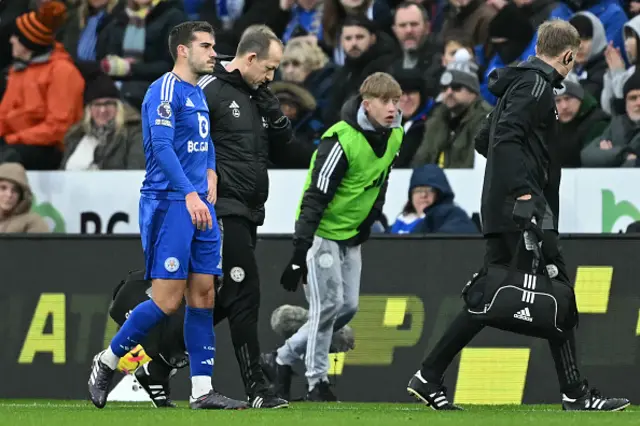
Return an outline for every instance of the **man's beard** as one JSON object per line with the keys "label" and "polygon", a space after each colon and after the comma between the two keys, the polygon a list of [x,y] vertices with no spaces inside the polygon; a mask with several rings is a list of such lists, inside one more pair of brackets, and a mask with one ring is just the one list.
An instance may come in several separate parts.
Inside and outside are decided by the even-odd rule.
{"label": "man's beard", "polygon": [[205,67],[209,64],[205,64],[201,66],[200,66],[189,59],[188,62],[191,72],[195,74],[196,76],[200,77],[206,75],[213,73],[212,72],[208,67]]}

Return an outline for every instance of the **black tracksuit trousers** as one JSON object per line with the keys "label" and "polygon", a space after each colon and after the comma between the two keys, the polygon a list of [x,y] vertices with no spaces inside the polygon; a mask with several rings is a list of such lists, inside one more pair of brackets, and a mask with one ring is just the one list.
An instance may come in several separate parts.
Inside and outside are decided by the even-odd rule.
{"label": "black tracksuit trousers", "polygon": [[[425,380],[434,383],[441,383],[445,371],[458,353],[484,328],[483,324],[471,318],[466,309],[459,313],[432,350],[423,361],[421,373]],[[577,364],[574,333],[572,331],[567,339],[559,340],[548,340],[557,373],[561,391],[571,397],[583,395],[582,381]],[[521,240],[521,234],[515,232],[490,235],[487,239],[487,245],[485,257],[485,264],[500,264],[509,266],[515,253],[517,245]],[[561,281],[569,282],[565,263],[559,248],[557,233],[550,231],[545,231],[544,235],[543,252],[547,264],[555,264],[560,274],[555,278]],[[533,253],[521,247],[516,266],[519,270],[531,270],[533,259]]]}
{"label": "black tracksuit trousers", "polygon": [[222,285],[218,285],[217,290],[214,314],[214,325],[227,318],[229,324],[232,341],[247,395],[252,395],[257,391],[263,390],[267,385],[259,362],[260,356],[260,348],[258,336],[258,322],[260,299],[260,285],[257,262],[255,256],[255,252],[257,236],[257,227],[245,218],[233,216],[226,216],[221,218],[221,231],[223,235],[222,254],[223,277]]}

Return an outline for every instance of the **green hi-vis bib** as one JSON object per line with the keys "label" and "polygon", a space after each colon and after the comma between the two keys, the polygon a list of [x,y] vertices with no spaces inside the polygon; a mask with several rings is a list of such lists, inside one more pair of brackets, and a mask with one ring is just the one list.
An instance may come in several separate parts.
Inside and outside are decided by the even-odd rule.
{"label": "green hi-vis bib", "polygon": [[[386,151],[382,158],[377,157],[369,143],[361,132],[355,129],[344,121],[340,121],[327,130],[323,135],[322,139],[337,136],[349,164],[346,174],[339,185],[333,199],[325,210],[315,235],[331,240],[340,241],[350,239],[358,233],[357,229],[369,214],[385,181],[390,167],[401,146],[404,132],[402,128],[394,128],[389,138]],[[313,154],[303,191],[303,195],[311,183],[313,170],[317,152]],[[302,200],[301,198],[296,214],[296,221],[300,213]]]}

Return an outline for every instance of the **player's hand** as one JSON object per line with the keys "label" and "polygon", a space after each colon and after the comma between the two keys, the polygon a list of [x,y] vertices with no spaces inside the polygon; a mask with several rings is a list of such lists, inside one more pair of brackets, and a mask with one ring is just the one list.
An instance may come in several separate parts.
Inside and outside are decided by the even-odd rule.
{"label": "player's hand", "polygon": [[281,277],[281,284],[285,290],[293,292],[296,291],[301,280],[306,280],[307,273],[306,258],[307,250],[296,249],[291,259]]}
{"label": "player's hand", "polygon": [[208,207],[200,198],[197,192],[193,192],[186,195],[186,206],[191,216],[192,222],[198,230],[212,229],[212,218]]}
{"label": "player's hand", "polygon": [[216,172],[210,169],[207,172],[208,191],[207,195],[207,199],[211,204],[215,204],[217,197],[217,186],[218,180]]}

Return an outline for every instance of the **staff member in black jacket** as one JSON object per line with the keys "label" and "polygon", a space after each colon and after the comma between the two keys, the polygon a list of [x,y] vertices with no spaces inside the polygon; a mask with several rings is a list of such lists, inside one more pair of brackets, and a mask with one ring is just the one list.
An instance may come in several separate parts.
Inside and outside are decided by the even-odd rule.
{"label": "staff member in black jacket", "polygon": [[[518,65],[496,70],[490,76],[489,90],[500,99],[498,105],[485,121],[476,138],[476,149],[487,158],[481,206],[484,233],[487,240],[485,264],[509,265],[521,240],[522,231],[531,227],[533,217],[544,232],[543,253],[549,265],[555,265],[555,279],[570,283],[557,238],[559,206],[560,167],[556,153],[557,112],[555,106],[553,87],[559,88],[563,79],[573,69],[574,56],[581,42],[577,30],[566,21],[554,20],[546,22],[539,27],[535,56]],[[410,380],[407,391],[437,410],[455,410],[460,408],[448,402],[442,382],[444,372],[453,359],[485,326],[480,322],[473,320],[465,308],[456,318],[423,362],[422,367]],[[575,339],[572,332],[566,340],[549,340],[550,346],[562,392],[562,405],[564,410],[618,411],[627,407],[630,401],[622,398],[605,398],[587,384],[581,377],[576,361]],[[515,264],[519,270],[531,270],[533,259],[532,252],[522,248]],[[493,138],[489,137],[492,119],[495,124]]]}
{"label": "staff member in black jacket", "polygon": [[270,392],[259,363],[260,351],[257,325],[260,300],[259,277],[255,254],[257,227],[263,225],[265,214],[264,205],[268,197],[269,181],[267,166],[269,160],[277,164],[285,158],[292,132],[290,121],[281,111],[278,99],[267,87],[280,63],[283,52],[283,44],[267,26],[251,26],[243,34],[234,59],[225,66],[218,61],[213,75],[203,77],[199,82],[207,97],[211,120],[211,133],[216,151],[218,180],[216,210],[223,233],[223,280],[214,314],[217,319],[226,317],[229,322],[234,348],[250,404],[255,408],[277,408],[287,406],[288,402]]}

